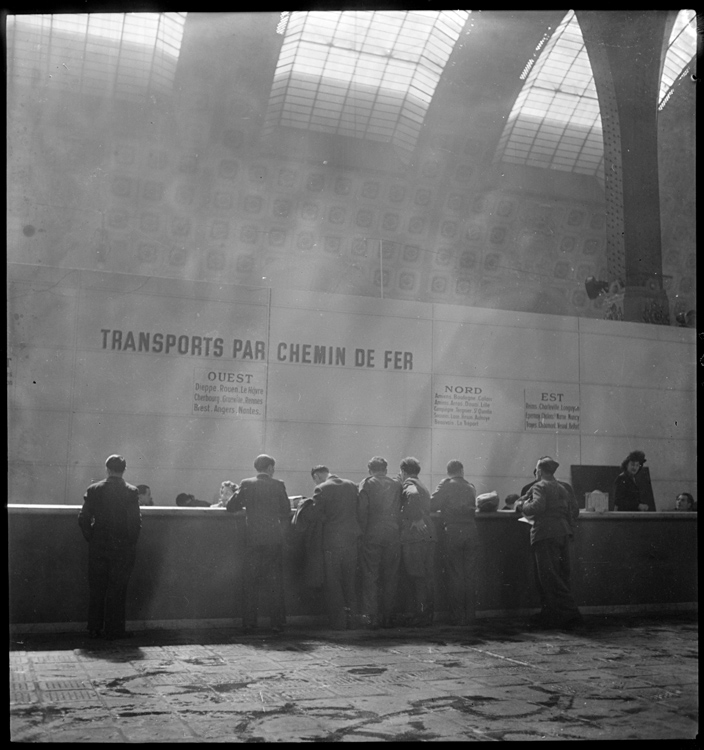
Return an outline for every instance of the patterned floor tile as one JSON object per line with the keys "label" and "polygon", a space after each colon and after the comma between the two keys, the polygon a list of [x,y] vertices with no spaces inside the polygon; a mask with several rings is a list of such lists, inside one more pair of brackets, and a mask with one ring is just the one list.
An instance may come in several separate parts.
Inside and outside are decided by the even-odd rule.
{"label": "patterned floor tile", "polygon": [[94,691],[87,689],[66,689],[62,690],[50,690],[42,691],[41,696],[43,702],[48,702],[57,704],[90,701],[98,702],[98,697]]}

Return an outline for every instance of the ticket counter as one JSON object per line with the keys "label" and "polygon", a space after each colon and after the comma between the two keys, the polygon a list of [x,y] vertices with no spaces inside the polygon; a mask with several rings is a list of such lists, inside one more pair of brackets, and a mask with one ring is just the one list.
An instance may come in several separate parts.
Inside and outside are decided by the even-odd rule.
{"label": "ticket counter", "polygon": [[[127,618],[133,627],[171,627],[187,621],[192,626],[240,624],[244,520],[217,508],[142,507],[143,522],[136,563],[128,591]],[[695,513],[591,513],[581,512],[574,545],[573,588],[577,602],[585,613],[694,609],[697,605],[697,518]],[[75,629],[86,627],[88,546],[77,527],[78,506],[8,505],[10,626]],[[478,606],[480,617],[522,615],[539,606],[530,556],[528,525],[507,513],[486,513],[477,516],[481,553]],[[288,546],[285,558],[285,583],[287,615],[294,621],[325,622],[320,593],[304,587],[293,546]],[[436,619],[443,620],[446,610],[441,567],[442,549],[438,544],[436,572]],[[406,592],[402,580],[399,593],[399,607]]]}

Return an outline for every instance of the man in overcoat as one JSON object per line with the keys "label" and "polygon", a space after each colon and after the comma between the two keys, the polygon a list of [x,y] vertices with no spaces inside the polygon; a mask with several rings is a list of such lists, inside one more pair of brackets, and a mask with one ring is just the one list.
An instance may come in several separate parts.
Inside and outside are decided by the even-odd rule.
{"label": "man in overcoat", "polygon": [[311,476],[316,484],[313,495],[314,506],[322,527],[322,539],[324,563],[324,589],[330,627],[334,629],[344,629],[354,626],[356,611],[356,570],[360,530],[358,520],[358,489],[355,483],[332,474],[326,466],[320,465],[311,469]]}
{"label": "man in overcoat", "polygon": [[388,463],[383,457],[375,456],[368,463],[369,475],[359,485],[359,518],[362,536],[361,553],[361,613],[367,627],[389,627],[397,593],[399,569],[401,557],[400,526],[401,483],[387,474]]}
{"label": "man in overcoat", "polygon": [[273,477],[275,470],[275,458],[262,453],[253,461],[257,476],[242,480],[238,489],[226,504],[226,510],[233,513],[242,512],[245,518],[245,543],[243,585],[243,630],[248,633],[258,627],[258,607],[260,595],[265,592],[268,600],[271,629],[278,633],[286,625],[283,580],[283,548],[291,519],[291,508],[284,482]]}
{"label": "man in overcoat", "polygon": [[476,494],[475,487],[465,479],[463,464],[458,460],[451,460],[447,465],[447,475],[440,483],[431,497],[431,512],[439,511],[443,529],[445,577],[452,625],[466,625],[476,620],[476,600],[478,553],[478,537],[475,519],[476,505]]}
{"label": "man in overcoat", "polygon": [[84,503],[79,513],[78,523],[84,537],[89,543],[88,573],[89,599],[87,628],[91,637],[96,638],[102,635],[109,639],[125,638],[133,635],[125,630],[127,586],[135,563],[137,543],[141,528],[141,517],[138,488],[122,479],[127,463],[122,456],[114,454],[106,459],[106,479],[89,485],[84,496]]}
{"label": "man in overcoat", "polygon": [[400,466],[400,474],[402,487],[401,502],[401,539],[403,568],[410,581],[413,597],[411,625],[426,626],[432,624],[434,612],[434,563],[436,536],[430,513],[430,493],[419,478],[421,468],[417,458],[409,457],[402,460]]}
{"label": "man in overcoat", "polygon": [[571,592],[570,575],[571,568],[570,549],[574,527],[579,511],[575,498],[554,476],[559,464],[551,458],[542,458],[537,463],[535,473],[537,480],[517,503],[525,517],[532,522],[530,536],[531,550],[534,562],[534,569],[541,602],[541,612],[534,618],[533,625],[546,628],[572,628],[582,623],[582,617]]}

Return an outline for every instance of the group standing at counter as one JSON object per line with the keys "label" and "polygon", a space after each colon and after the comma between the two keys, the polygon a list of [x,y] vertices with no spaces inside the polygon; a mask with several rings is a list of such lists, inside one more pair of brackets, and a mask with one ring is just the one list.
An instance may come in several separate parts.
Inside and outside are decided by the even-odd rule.
{"label": "group standing at counter", "polygon": [[[453,625],[468,625],[476,619],[478,539],[474,513],[484,500],[490,509],[499,510],[496,492],[477,497],[474,486],[464,477],[463,463],[454,459],[447,464],[447,475],[431,494],[420,479],[421,465],[415,457],[401,460],[398,477],[389,477],[387,460],[377,455],[368,462],[369,475],[359,484],[339,477],[322,464],[310,470],[315,487],[311,498],[302,498],[291,520],[291,507],[284,483],[274,478],[275,459],[263,453],[254,460],[256,475],[236,485],[230,482],[222,484],[220,505],[246,519],[242,601],[243,629],[249,633],[259,626],[259,600],[266,598],[271,630],[282,631],[286,622],[283,582],[283,547],[289,537],[297,546],[304,581],[311,587],[322,587],[330,627],[337,629],[366,627],[425,626],[433,623],[435,546],[442,540],[442,563]],[[89,603],[88,630],[91,637],[129,638],[125,628],[125,599],[141,525],[140,490],[123,480],[126,460],[114,454],[106,460],[107,479],[89,486],[77,521],[89,545]],[[579,509],[570,485],[554,478],[559,464],[546,455],[537,461],[534,481],[502,510],[517,513],[531,525],[530,542],[541,610],[530,625],[542,628],[572,628],[582,621],[570,589],[570,548]],[[411,609],[401,616],[394,611],[401,572],[411,582]],[[440,539],[431,515],[438,514]],[[193,497],[183,492],[184,506]]]}

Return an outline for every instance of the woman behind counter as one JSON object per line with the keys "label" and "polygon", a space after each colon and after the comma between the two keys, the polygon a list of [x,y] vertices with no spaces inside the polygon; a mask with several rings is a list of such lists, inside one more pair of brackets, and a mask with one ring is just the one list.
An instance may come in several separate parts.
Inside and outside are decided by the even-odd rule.
{"label": "woman behind counter", "polygon": [[649,505],[641,495],[641,491],[637,484],[635,478],[646,461],[644,453],[637,450],[631,452],[621,464],[621,472],[617,477],[614,484],[614,510],[626,512],[649,511]]}

